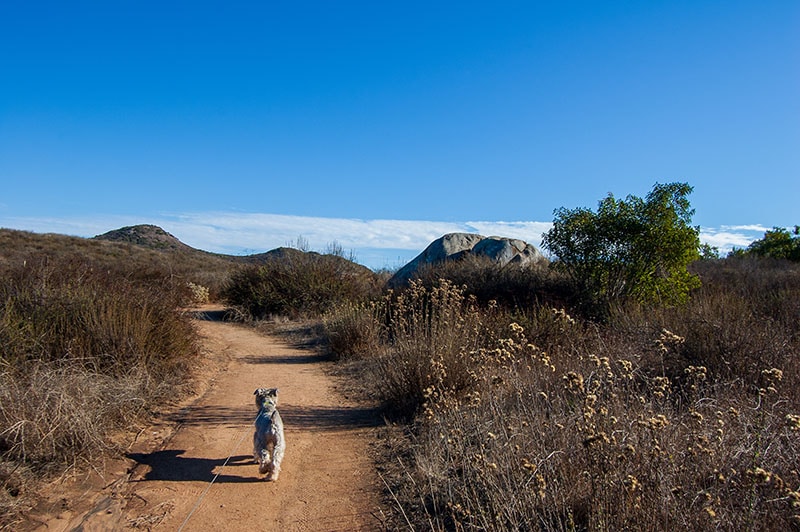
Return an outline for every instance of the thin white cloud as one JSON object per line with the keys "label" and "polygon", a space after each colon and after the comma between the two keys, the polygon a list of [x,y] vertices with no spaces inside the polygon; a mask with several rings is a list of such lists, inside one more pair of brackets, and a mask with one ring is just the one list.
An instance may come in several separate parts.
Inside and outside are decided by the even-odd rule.
{"label": "thin white cloud", "polygon": [[759,224],[754,224],[752,225],[724,225],[720,227],[720,230],[725,231],[741,231],[763,233],[770,229],[772,229]]}
{"label": "thin white cloud", "polygon": [[[359,262],[373,268],[395,268],[403,265],[419,253],[433,241],[445,234],[453,232],[465,232],[522,239],[540,248],[542,235],[553,225],[548,222],[520,221],[513,222],[491,221],[450,222],[415,220],[373,220],[311,217],[254,213],[218,212],[166,214],[153,217],[113,216],[51,217],[47,218],[25,217],[0,217],[0,226],[43,233],[51,232],[86,237],[90,237],[125,226],[145,223],[158,225],[192,247],[213,252],[232,254],[248,254],[264,252],[278,247],[296,245],[300,239],[312,250],[324,251],[334,242],[347,252],[353,252]],[[701,241],[719,248],[724,254],[734,248],[743,248],[762,236],[766,228],[760,225],[728,225],[717,228],[701,228]]]}
{"label": "thin white cloud", "polygon": [[263,214],[216,213],[191,213],[163,220],[164,228],[176,235],[181,234],[185,243],[204,243],[213,247],[229,249],[242,248],[266,250],[296,242],[300,237],[313,249],[323,249],[334,241],[344,248],[368,248],[407,249],[424,247],[431,241],[448,232],[469,230],[464,224],[430,221],[370,220],[308,217]]}
{"label": "thin white cloud", "polygon": [[700,237],[701,242],[705,243],[717,248],[724,254],[735,248],[741,249],[746,247],[755,240],[761,238],[767,229],[760,225],[726,225],[719,228],[701,228]]}
{"label": "thin white cloud", "polygon": [[225,213],[192,213],[179,215],[162,221],[164,228],[177,235],[185,235],[181,239],[192,245],[203,243],[215,249],[254,248],[270,249],[295,242],[301,237],[312,249],[322,249],[334,242],[345,248],[395,249],[422,250],[432,241],[447,233],[456,232],[465,232],[497,235],[523,239],[535,244],[540,242],[542,233],[548,229],[551,224],[538,222],[451,222],[408,220],[372,220],[291,216],[286,215]]}

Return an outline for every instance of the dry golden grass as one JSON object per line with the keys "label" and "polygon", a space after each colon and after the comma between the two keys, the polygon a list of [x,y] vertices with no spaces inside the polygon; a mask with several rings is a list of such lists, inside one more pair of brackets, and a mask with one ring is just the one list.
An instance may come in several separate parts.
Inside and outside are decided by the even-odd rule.
{"label": "dry golden grass", "polygon": [[158,405],[175,397],[187,384],[197,352],[194,329],[179,309],[193,296],[186,279],[198,279],[190,265],[175,266],[178,259],[135,246],[52,235],[40,235],[2,230],[0,264],[0,487],[0,526],[9,526],[28,505],[37,485],[32,479],[48,478],[115,448],[112,436],[140,421]]}
{"label": "dry golden grass", "polygon": [[[359,367],[372,394],[384,399],[390,412],[401,412],[409,421],[404,430],[390,432],[383,468],[398,527],[441,530],[708,530],[791,530],[800,527],[800,372],[795,361],[800,348],[800,325],[796,319],[800,297],[800,272],[792,264],[730,260],[696,265],[705,283],[687,306],[666,308],[619,305],[604,322],[591,322],[545,304],[513,309],[478,305],[464,293],[485,290],[475,286],[460,288],[447,281],[425,287],[418,283],[401,296],[388,299],[383,325],[386,329],[372,357],[361,349]],[[347,319],[364,330],[363,319],[375,319],[375,311],[366,311],[365,317]]]}
{"label": "dry golden grass", "polygon": [[0,528],[7,527],[30,505],[30,496],[38,488],[35,479],[56,475],[109,451],[115,452],[116,435],[141,421],[163,403],[179,396],[190,380],[197,353],[195,331],[180,308],[216,300],[247,272],[258,271],[258,263],[289,275],[285,286],[299,298],[283,308],[295,316],[343,301],[365,300],[375,293],[379,277],[339,256],[324,256],[292,250],[247,257],[229,257],[191,249],[154,226],[138,226],[113,232],[100,240],[0,229]]}

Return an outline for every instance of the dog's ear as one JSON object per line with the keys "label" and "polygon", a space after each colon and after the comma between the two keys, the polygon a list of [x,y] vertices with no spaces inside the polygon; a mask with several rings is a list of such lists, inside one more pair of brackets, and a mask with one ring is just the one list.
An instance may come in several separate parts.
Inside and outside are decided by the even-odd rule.
{"label": "dog's ear", "polygon": [[277,397],[279,389],[277,388],[275,388],[271,390],[271,395],[275,396]]}
{"label": "dog's ear", "polygon": [[262,393],[263,391],[263,389],[262,388],[258,388],[254,391],[254,395],[258,395]]}

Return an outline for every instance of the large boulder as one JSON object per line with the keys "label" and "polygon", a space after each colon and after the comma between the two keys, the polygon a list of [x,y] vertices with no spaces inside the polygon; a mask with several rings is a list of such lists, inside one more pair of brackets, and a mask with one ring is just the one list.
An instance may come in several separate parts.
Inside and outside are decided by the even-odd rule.
{"label": "large boulder", "polygon": [[478,234],[470,233],[449,233],[434,241],[419,255],[399,270],[389,281],[389,286],[396,287],[407,284],[416,274],[423,267],[451,260],[456,260],[469,256],[479,256],[488,258],[500,265],[514,264],[522,266],[541,263],[548,261],[534,246],[522,240],[495,236],[486,237]]}

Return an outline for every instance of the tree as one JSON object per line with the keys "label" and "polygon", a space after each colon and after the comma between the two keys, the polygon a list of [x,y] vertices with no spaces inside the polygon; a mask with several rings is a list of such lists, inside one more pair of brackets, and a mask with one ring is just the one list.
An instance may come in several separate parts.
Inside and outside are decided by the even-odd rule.
{"label": "tree", "polygon": [[700,260],[715,260],[720,259],[720,251],[717,246],[713,246],[707,243],[702,243],[699,248]]}
{"label": "tree", "polygon": [[787,259],[793,261],[800,261],[800,226],[796,225],[792,233],[785,228],[775,227],[771,230],[766,231],[764,237],[751,243],[743,253],[764,257],[768,257],[780,259]]}
{"label": "tree", "polygon": [[699,286],[699,278],[687,271],[687,265],[699,258],[699,227],[691,226],[691,217],[694,213],[687,198],[694,188],[685,183],[657,184],[644,200],[630,195],[624,200],[618,200],[611,194],[599,202],[597,212],[584,208],[556,209],[553,227],[543,236],[543,245],[557,257],[556,265],[573,278],[588,297],[595,303],[605,303],[622,299],[634,299],[641,302],[674,304],[687,301],[691,288]]}

